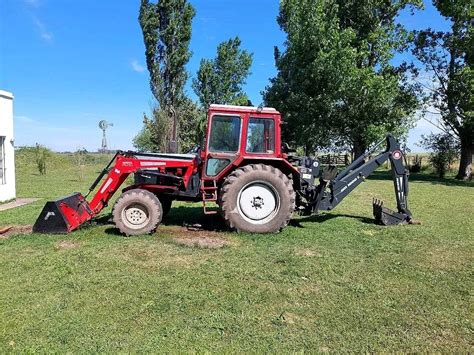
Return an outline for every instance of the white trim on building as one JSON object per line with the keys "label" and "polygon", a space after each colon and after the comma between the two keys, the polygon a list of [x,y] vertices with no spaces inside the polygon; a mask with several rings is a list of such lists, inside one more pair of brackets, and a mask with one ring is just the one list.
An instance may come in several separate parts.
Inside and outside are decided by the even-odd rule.
{"label": "white trim on building", "polygon": [[13,121],[13,95],[8,92],[0,90],[0,202],[7,201],[16,198],[15,177],[14,148]]}

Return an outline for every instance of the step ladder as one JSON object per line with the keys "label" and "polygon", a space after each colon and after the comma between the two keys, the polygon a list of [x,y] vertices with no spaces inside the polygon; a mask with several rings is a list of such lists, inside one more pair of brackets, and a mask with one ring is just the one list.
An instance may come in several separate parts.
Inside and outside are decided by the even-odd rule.
{"label": "step ladder", "polygon": [[[203,207],[204,214],[208,215],[217,214],[218,211],[214,209],[209,209],[209,206],[206,206],[206,202],[212,202],[216,203],[217,201],[217,185],[216,180],[202,180],[201,183],[201,188]],[[213,184],[211,185],[206,185],[206,182],[211,183]]]}

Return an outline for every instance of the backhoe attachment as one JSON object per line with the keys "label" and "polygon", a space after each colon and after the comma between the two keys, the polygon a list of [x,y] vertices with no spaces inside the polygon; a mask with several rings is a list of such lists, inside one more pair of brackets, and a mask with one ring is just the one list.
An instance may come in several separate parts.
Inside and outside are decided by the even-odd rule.
{"label": "backhoe attachment", "polygon": [[[397,205],[397,212],[384,207],[382,200],[373,199],[373,212],[376,222],[383,225],[394,225],[412,223],[412,215],[408,208],[407,198],[408,192],[408,171],[405,166],[405,159],[399,144],[397,140],[391,135],[387,135],[385,139],[377,144],[372,149],[362,156],[355,160],[345,169],[337,174],[333,174],[335,167],[331,166],[327,167],[320,178],[320,184],[312,189],[308,188],[307,193],[303,196],[310,202],[306,205],[304,213],[316,213],[320,210],[331,210],[335,207],[349,194],[380,166],[388,160],[390,162]],[[370,157],[385,141],[386,145],[386,149],[382,152],[371,158]],[[326,175],[331,177],[324,177]]]}

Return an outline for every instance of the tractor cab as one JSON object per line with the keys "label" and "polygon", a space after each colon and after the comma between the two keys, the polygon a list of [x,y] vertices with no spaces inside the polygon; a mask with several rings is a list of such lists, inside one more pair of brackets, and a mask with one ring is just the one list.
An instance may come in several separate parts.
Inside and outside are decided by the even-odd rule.
{"label": "tractor cab", "polygon": [[280,139],[280,122],[281,118],[279,112],[272,108],[264,108],[223,105],[211,105],[208,114],[208,122],[205,147],[202,153],[202,157],[204,162],[202,176],[203,180],[217,181],[226,176],[233,167],[240,166],[243,160],[256,160],[281,158]]}

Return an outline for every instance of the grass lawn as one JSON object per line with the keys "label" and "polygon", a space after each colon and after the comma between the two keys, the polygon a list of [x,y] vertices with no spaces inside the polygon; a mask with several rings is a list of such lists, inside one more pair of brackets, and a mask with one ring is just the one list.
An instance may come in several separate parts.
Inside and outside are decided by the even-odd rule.
{"label": "grass lawn", "polygon": [[[174,239],[176,235],[185,233],[183,222],[210,221],[213,217],[203,217],[199,204],[177,204],[154,235],[128,238],[118,235],[106,217],[94,225],[85,227],[69,235],[16,235],[0,241],[0,352],[131,351],[235,351],[244,352],[335,351],[423,351],[464,352],[473,351],[473,294],[474,182],[462,183],[449,180],[438,181],[427,175],[411,176],[410,206],[415,218],[424,221],[422,226],[383,227],[372,224],[371,203],[373,196],[383,198],[390,207],[395,206],[392,182],[386,172],[378,172],[352,194],[332,212],[321,216],[296,218],[283,232],[273,235],[256,235],[218,232],[229,245],[219,249],[194,248],[178,244]],[[46,176],[37,175],[29,154],[20,151],[17,156],[17,196],[45,198],[33,204],[0,213],[0,226],[32,224],[47,199],[54,199],[75,191],[85,192],[108,158],[100,155],[89,159],[83,182],[79,182],[77,171],[69,156],[54,156]],[[110,206],[103,215],[110,214]]]}

